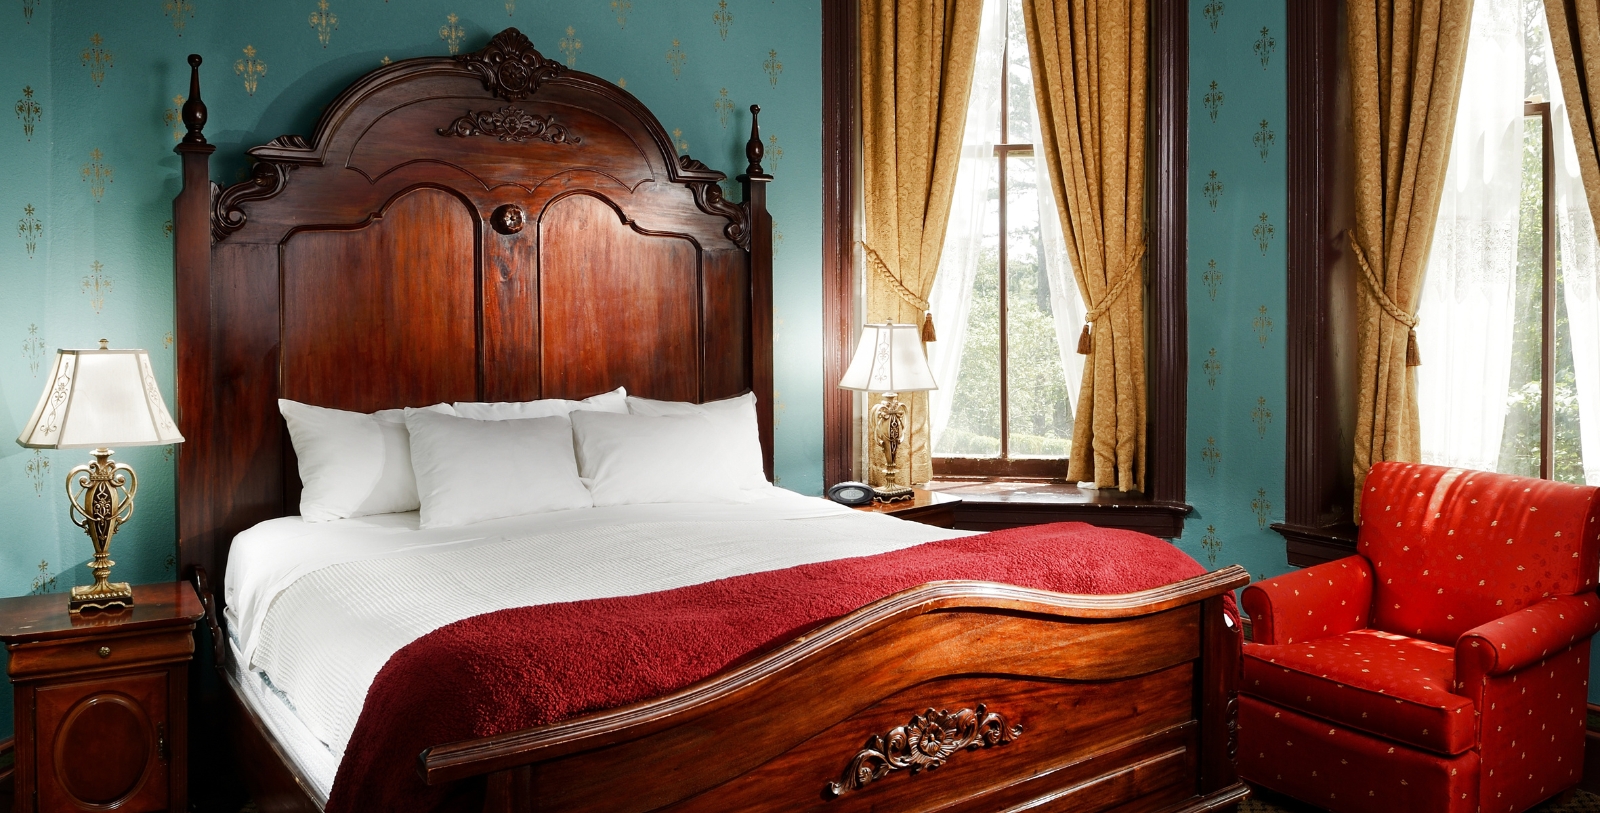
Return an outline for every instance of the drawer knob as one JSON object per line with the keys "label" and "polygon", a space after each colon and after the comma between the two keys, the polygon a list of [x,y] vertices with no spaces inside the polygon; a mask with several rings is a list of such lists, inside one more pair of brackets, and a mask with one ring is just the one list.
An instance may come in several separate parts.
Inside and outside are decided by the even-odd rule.
{"label": "drawer knob", "polygon": [[111,650],[109,646],[101,646],[98,650],[98,655],[103,658],[109,657],[111,653]]}

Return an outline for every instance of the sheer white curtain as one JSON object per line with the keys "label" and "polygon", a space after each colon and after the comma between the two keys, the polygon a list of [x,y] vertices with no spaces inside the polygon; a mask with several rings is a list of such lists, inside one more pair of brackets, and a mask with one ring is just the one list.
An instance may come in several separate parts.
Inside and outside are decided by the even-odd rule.
{"label": "sheer white curtain", "polygon": [[[974,74],[953,201],[939,267],[929,300],[938,340],[927,346],[929,361],[939,389],[929,392],[930,449],[936,449],[951,416],[972,300],[972,293],[985,234],[985,222],[996,219],[997,164],[993,149],[1000,136],[1002,62],[1004,52],[1005,2],[989,0],[984,4]],[[989,231],[997,228],[991,221]]]}
{"label": "sheer white curtain", "polygon": [[1423,462],[1485,470],[1497,468],[1507,408],[1514,318],[1514,286],[1517,257],[1526,58],[1522,32],[1523,0],[1477,0],[1474,6],[1458,114],[1439,215],[1425,279],[1417,331],[1423,365],[1417,368]]}
{"label": "sheer white curtain", "polygon": [[1542,44],[1552,108],[1558,260],[1562,276],[1574,362],[1585,482],[1600,486],[1600,247],[1583,185],[1574,142],[1558,74],[1551,53],[1548,25],[1544,27]]}
{"label": "sheer white curtain", "polygon": [[1037,172],[1042,252],[1048,280],[1053,323],[1069,397],[1069,407],[1075,409],[1082,383],[1084,361],[1087,357],[1076,352],[1078,336],[1087,310],[1069,261],[1061,220],[1049,182],[1049,172]]}

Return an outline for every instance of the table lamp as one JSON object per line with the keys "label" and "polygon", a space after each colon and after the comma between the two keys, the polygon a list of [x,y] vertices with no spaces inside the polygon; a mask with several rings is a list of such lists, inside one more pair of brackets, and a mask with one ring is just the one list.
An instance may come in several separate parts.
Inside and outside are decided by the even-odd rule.
{"label": "table lamp", "polygon": [[843,389],[883,394],[883,398],[872,410],[872,423],[884,452],[883,476],[886,488],[879,489],[879,499],[890,501],[911,496],[911,489],[897,484],[898,471],[897,456],[902,442],[907,406],[898,399],[898,393],[938,389],[922,346],[920,326],[909,324],[882,323],[864,325],[860,344],[839,385]]}
{"label": "table lamp", "polygon": [[162,400],[146,350],[111,350],[102,338],[99,349],[59,350],[45,390],[17,442],[23,447],[42,449],[92,448],[93,461],[70,470],[65,484],[71,506],[69,515],[74,524],[84,529],[93,543],[94,555],[89,565],[96,579],[92,585],[73,587],[69,602],[70,612],[133,605],[133,594],[128,582],[108,582],[113,562],[109,557],[109,545],[118,528],[132,516],[137,485],[136,473],[128,465],[111,460],[111,446],[168,445],[184,441]]}

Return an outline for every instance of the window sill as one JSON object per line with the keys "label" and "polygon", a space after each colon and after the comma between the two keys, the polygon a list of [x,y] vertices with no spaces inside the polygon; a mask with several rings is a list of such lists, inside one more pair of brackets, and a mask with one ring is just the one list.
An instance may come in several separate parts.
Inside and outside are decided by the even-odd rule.
{"label": "window sill", "polygon": [[1185,517],[1193,510],[1188,504],[1153,500],[1137,493],[1085,489],[1063,482],[1014,479],[936,479],[923,487],[963,500],[956,508],[956,529],[985,531],[1055,522],[1080,521],[1103,527],[1131,530],[1169,539],[1181,537]]}

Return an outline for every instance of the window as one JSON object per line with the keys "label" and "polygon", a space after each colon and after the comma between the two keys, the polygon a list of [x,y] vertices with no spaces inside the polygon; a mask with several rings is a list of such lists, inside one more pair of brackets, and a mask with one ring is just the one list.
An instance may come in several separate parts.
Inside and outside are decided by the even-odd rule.
{"label": "window", "polygon": [[929,394],[935,476],[1063,477],[1073,429],[1073,407],[1084,361],[1074,352],[1085,309],[1070,269],[1055,203],[1035,149],[1037,112],[1020,0],[987,0],[951,216],[932,301],[939,340],[929,345],[930,359],[942,388]]}
{"label": "window", "polygon": [[1592,327],[1573,328],[1568,309],[1592,310],[1596,264],[1594,227],[1583,192],[1551,53],[1542,0],[1481,0],[1475,5],[1454,141],[1424,287],[1417,331],[1424,364],[1417,371],[1424,462],[1576,482],[1600,482],[1600,449],[1589,449],[1590,471],[1585,470],[1584,428],[1600,440],[1600,432],[1581,421],[1580,406],[1588,408],[1591,424],[1599,422],[1600,371],[1575,365],[1575,352],[1592,359],[1600,350]]}

